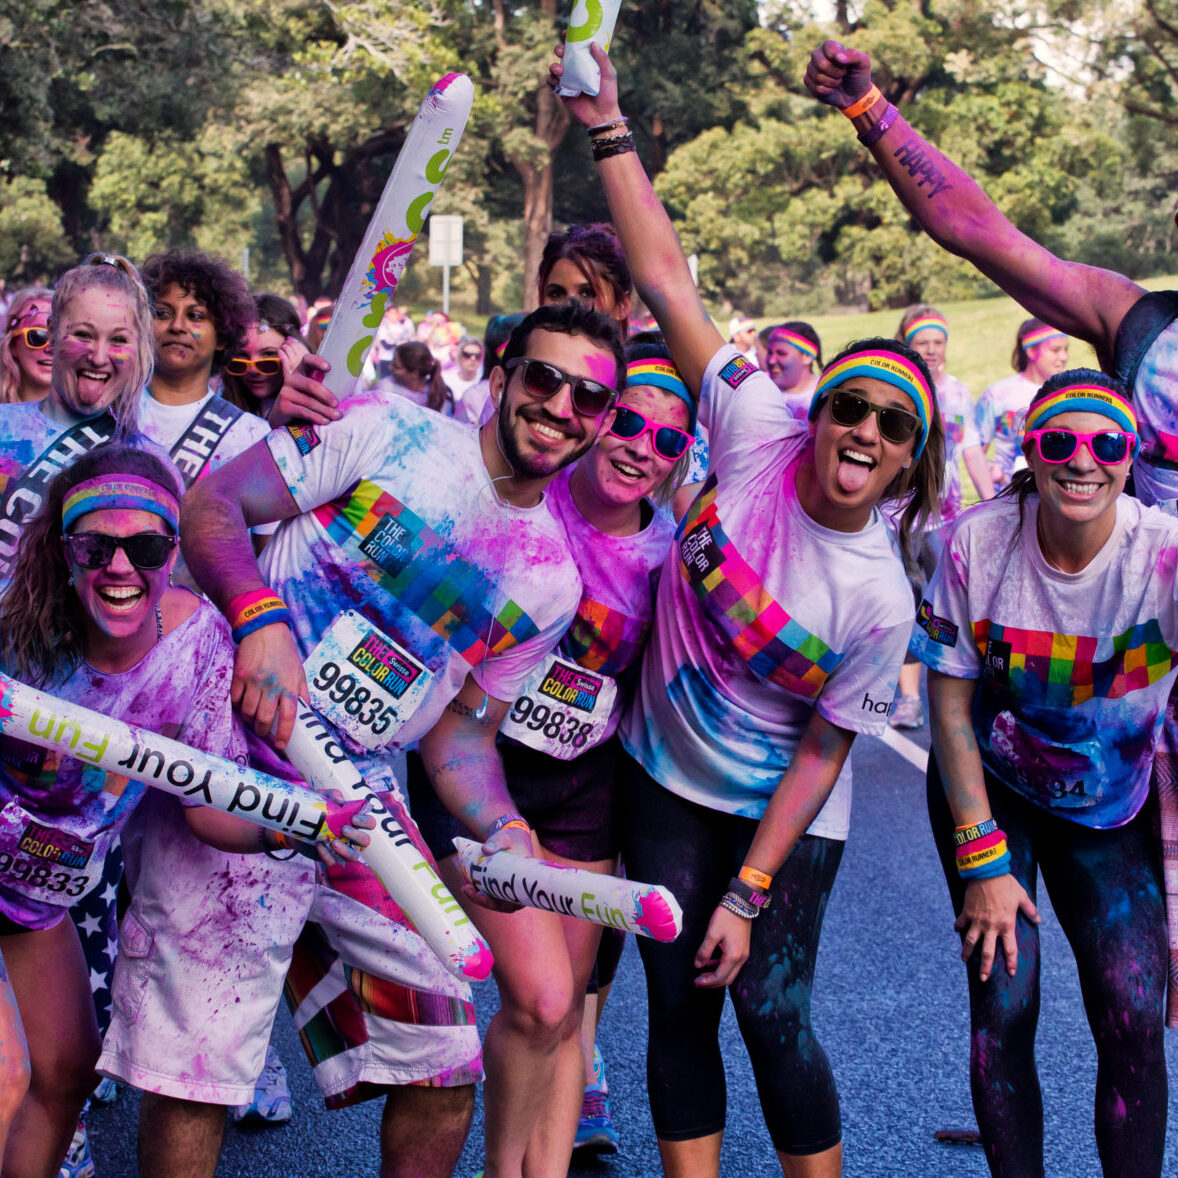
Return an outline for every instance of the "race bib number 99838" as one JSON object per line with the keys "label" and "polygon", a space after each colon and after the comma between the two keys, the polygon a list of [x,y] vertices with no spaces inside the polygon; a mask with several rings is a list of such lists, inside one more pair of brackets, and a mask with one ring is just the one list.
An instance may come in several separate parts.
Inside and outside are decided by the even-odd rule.
{"label": "race bib number 99838", "polygon": [[602,741],[616,700],[617,685],[611,677],[592,672],[553,654],[527,682],[499,728],[502,733],[521,743],[561,760],[571,760]]}
{"label": "race bib number 99838", "polygon": [[432,674],[403,647],[356,612],[348,610],[335,619],[304,664],[312,706],[365,749],[376,750],[388,746],[398,730],[422,702]]}

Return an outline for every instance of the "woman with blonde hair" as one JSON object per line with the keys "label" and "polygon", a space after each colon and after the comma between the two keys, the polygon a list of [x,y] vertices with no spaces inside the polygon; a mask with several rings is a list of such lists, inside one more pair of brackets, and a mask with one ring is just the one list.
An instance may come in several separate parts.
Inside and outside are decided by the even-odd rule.
{"label": "woman with blonde hair", "polygon": [[135,267],[122,256],[96,253],[62,276],[55,288],[48,318],[53,362],[50,390],[41,401],[0,406],[0,576],[0,592],[5,587],[23,525],[42,503],[45,486],[57,471],[103,442],[137,432],[139,395],[154,369],[150,300]]}
{"label": "woman with blonde hair", "polygon": [[51,379],[52,357],[48,321],[53,292],[48,287],[28,287],[16,292],[6,314],[5,331],[0,340],[0,403],[14,403],[40,400],[47,394]]}

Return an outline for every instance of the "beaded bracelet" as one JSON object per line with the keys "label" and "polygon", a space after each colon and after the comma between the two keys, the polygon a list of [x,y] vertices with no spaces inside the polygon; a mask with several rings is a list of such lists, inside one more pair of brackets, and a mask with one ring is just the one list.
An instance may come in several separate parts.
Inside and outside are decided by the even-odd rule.
{"label": "beaded bracelet", "polygon": [[734,877],[728,884],[728,894],[735,895],[744,903],[758,912],[768,908],[770,904],[770,897],[768,893],[751,885],[738,877]]}
{"label": "beaded bracelet", "polygon": [[867,130],[857,135],[860,143],[869,148],[875,145],[891,127],[899,116],[899,110],[889,102],[886,109],[877,123]]}
{"label": "beaded bracelet", "polygon": [[753,921],[758,915],[760,911],[744,903],[738,896],[731,892],[727,892],[721,899],[720,906],[744,920]]}
{"label": "beaded bracelet", "polygon": [[244,637],[266,626],[282,622],[293,629],[292,618],[284,602],[270,588],[263,588],[238,595],[229,604],[227,611],[234,641],[239,643]]}
{"label": "beaded bracelet", "polygon": [[853,119],[871,110],[883,97],[882,93],[877,86],[873,84],[866,94],[854,103],[840,110],[847,119]]}
{"label": "beaded bracelet", "polygon": [[628,133],[621,136],[604,139],[600,138],[591,140],[593,157],[594,161],[598,162],[616,155],[637,151],[633,134]]}
{"label": "beaded bracelet", "polygon": [[770,888],[773,880],[773,876],[745,864],[740,870],[739,879],[752,886],[766,891]]}

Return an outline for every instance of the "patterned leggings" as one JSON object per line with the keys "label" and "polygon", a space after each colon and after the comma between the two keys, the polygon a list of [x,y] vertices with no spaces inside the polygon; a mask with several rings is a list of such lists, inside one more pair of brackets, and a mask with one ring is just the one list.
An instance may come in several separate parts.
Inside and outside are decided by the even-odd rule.
{"label": "patterned leggings", "polygon": [[[1095,831],[1033,806],[987,772],[986,785],[994,816],[1007,837],[1014,875],[1034,900],[1038,869],[1076,959],[1086,1014],[1095,1040],[1098,1062],[1095,1116],[1096,1138],[1105,1178],[1148,1178],[1162,1174],[1168,1093],[1163,1040],[1163,1010],[1167,972],[1167,937],[1158,843],[1148,806],[1123,828]],[[1039,937],[1037,928],[1020,915],[1017,922],[1018,971],[1011,979],[999,947],[989,981],[978,981],[978,952],[968,964],[971,1024],[971,1085],[974,1107],[991,1171],[996,1178],[1040,1178],[1043,1174],[1043,1104],[1033,1055],[1039,1009]],[[962,910],[966,888],[956,873],[952,838],[953,824],[935,759],[930,759],[928,775],[929,816],[956,913]]]}

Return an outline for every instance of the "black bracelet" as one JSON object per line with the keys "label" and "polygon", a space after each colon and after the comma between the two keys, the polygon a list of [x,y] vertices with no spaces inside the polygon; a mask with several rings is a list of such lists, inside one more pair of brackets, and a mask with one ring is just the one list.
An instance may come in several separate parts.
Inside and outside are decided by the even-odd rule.
{"label": "black bracelet", "polygon": [[733,877],[729,882],[728,893],[739,897],[741,901],[750,907],[760,911],[768,908],[770,904],[770,897],[767,891],[756,888],[737,877]]}
{"label": "black bracelet", "polygon": [[593,157],[595,161],[600,161],[613,156],[630,152],[636,152],[636,144],[632,134],[628,133],[622,136],[612,137],[607,140],[592,140]]}

